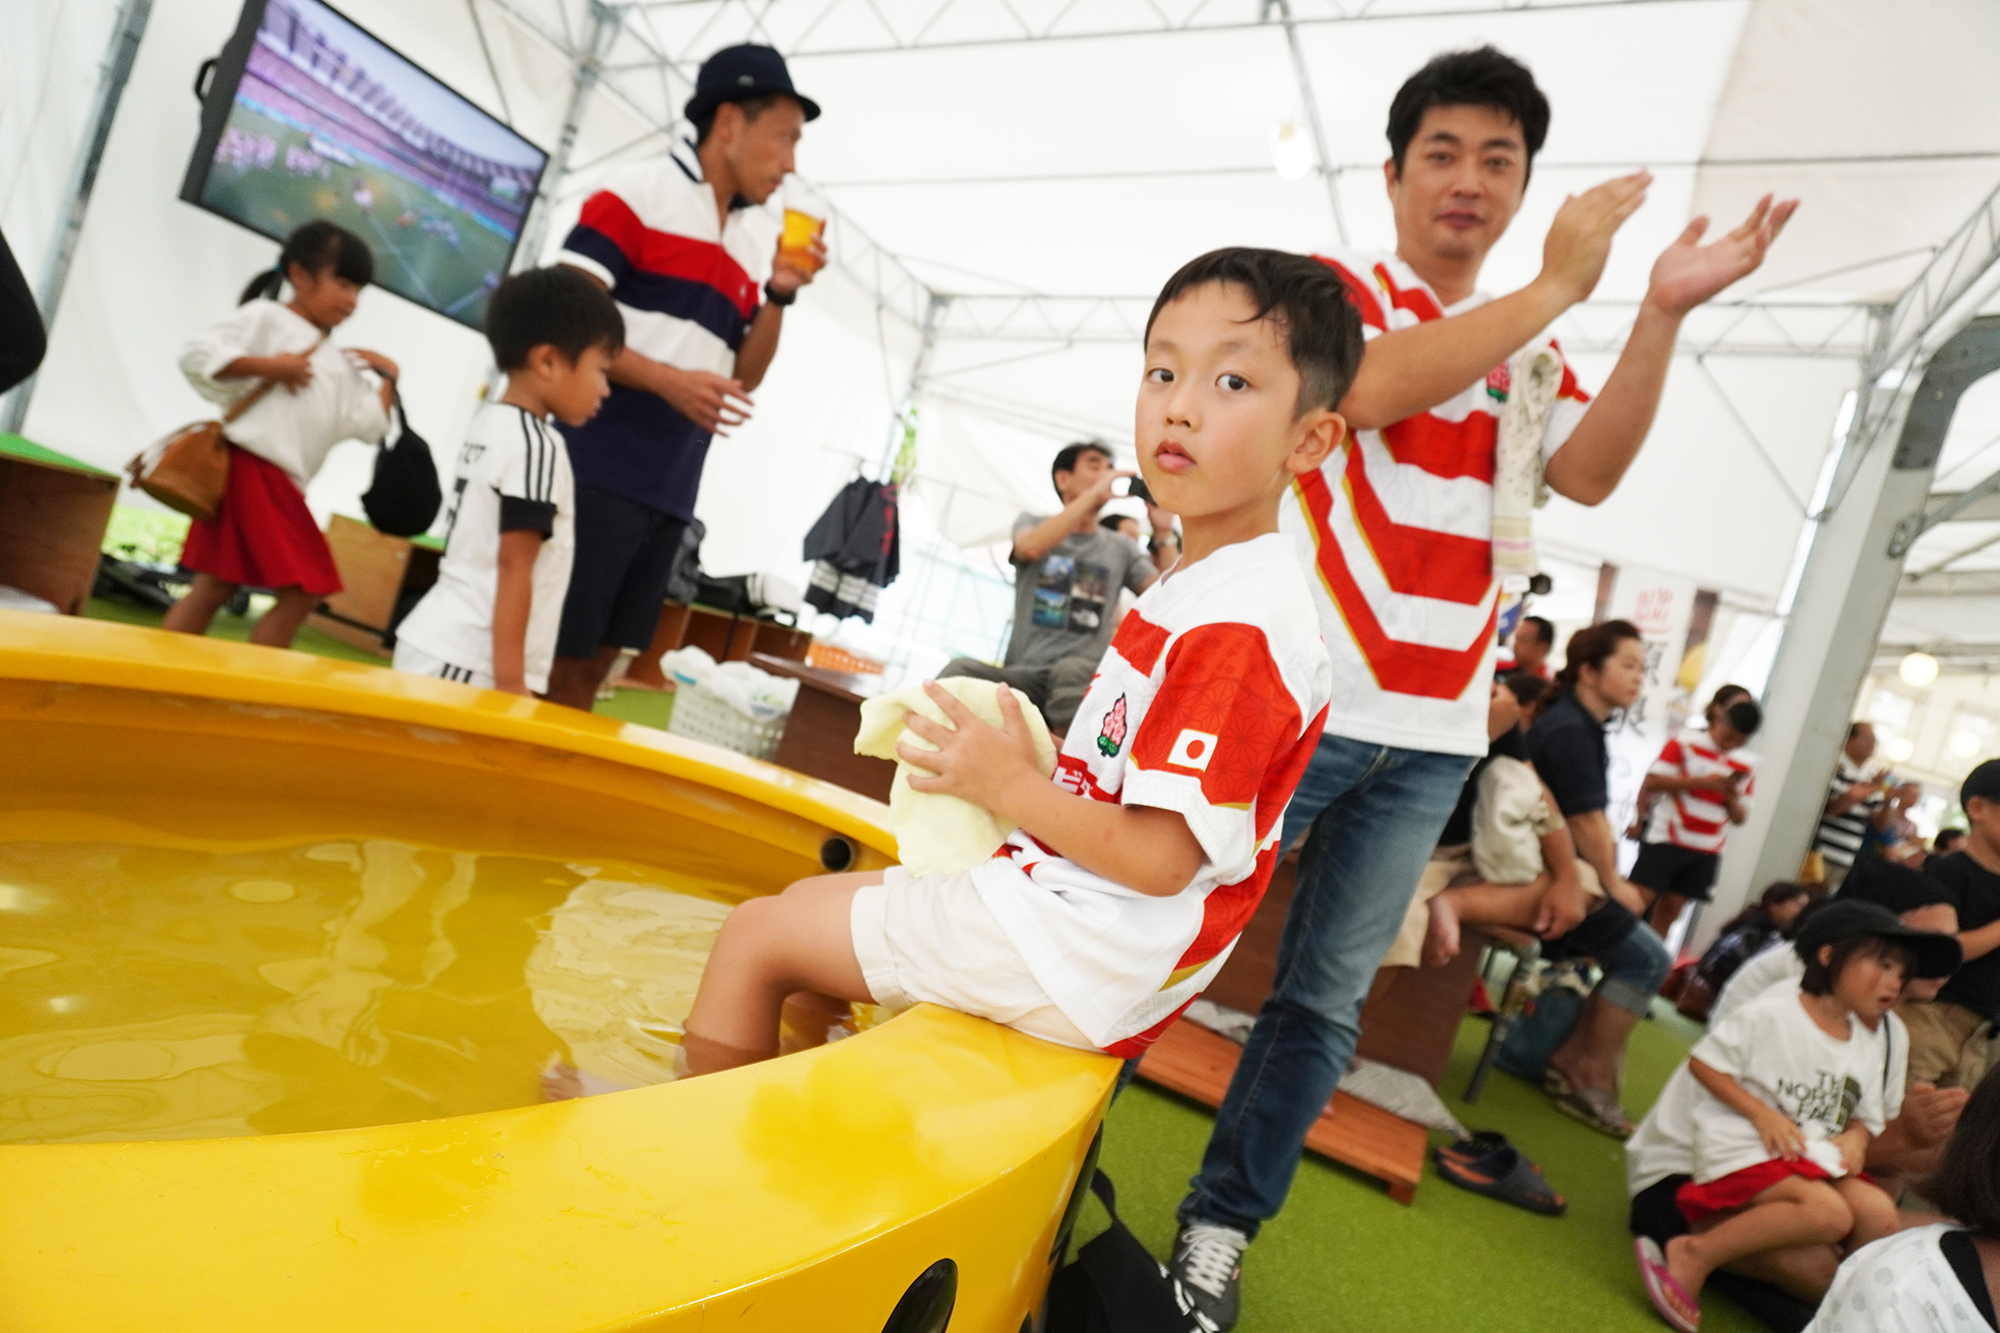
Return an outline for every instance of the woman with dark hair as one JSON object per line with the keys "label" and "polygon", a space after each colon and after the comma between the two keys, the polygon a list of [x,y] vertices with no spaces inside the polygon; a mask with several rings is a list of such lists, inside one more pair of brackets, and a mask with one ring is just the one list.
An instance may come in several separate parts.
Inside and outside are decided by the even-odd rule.
{"label": "woman with dark hair", "polygon": [[1919,1192],[1953,1222],[1907,1229],[1861,1248],[1843,1262],[1808,1333],[1972,1333],[1996,1329],[1996,1295],[2000,1295],[2000,1069],[1986,1074],[1966,1105],[1936,1172]]}
{"label": "woman with dark hair", "polygon": [[[251,642],[286,648],[320,599],[342,588],[330,551],[305,502],[305,490],[335,444],[344,439],[380,440],[387,431],[397,366],[378,352],[332,347],[330,333],[350,316],[375,270],[372,252],[362,239],[328,221],[314,221],[291,232],[274,267],[251,278],[233,315],[190,339],[179,363],[197,392],[219,404],[232,405],[268,384],[274,386],[225,427],[231,468],[217,516],[191,525],[180,562],[196,574],[191,591],[167,612],[165,629],[200,635],[240,587],[271,589],[278,600],[252,631]],[[290,301],[277,301],[287,282],[293,291]]]}
{"label": "woman with dark hair", "polygon": [[1698,1020],[1705,1018],[1716,997],[1747,960],[1761,953],[1780,937],[1788,935],[1809,900],[1809,889],[1801,884],[1781,880],[1768,886],[1758,901],[1747,906],[1721,928],[1721,932],[1693,970],[1677,1006],[1682,1013]]}
{"label": "woman with dark hair", "polygon": [[1503,1068],[1544,1085],[1562,1111],[1614,1137],[1628,1137],[1634,1126],[1618,1101],[1618,1087],[1627,1039],[1672,966],[1666,947],[1639,920],[1645,899],[1619,872],[1616,838],[1605,810],[1609,804],[1606,724],[1637,700],[1645,682],[1645,646],[1637,628],[1625,620],[1611,620],[1579,630],[1568,642],[1565,665],[1556,678],[1557,696],[1528,733],[1533,764],[1563,814],[1579,860],[1591,866],[1608,896],[1567,934],[1544,944],[1544,955],[1556,961],[1589,957],[1604,974],[1586,1001],[1562,986],[1544,991],[1531,1015],[1511,1034],[1498,1059]]}

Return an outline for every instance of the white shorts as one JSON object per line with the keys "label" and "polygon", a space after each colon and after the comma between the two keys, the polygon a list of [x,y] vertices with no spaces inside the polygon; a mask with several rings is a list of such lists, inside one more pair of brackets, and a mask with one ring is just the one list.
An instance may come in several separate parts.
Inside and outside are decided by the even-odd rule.
{"label": "white shorts", "polygon": [[487,671],[454,665],[421,650],[399,639],[392,660],[394,670],[492,689],[495,685],[494,677]]}
{"label": "white shorts", "polygon": [[883,884],[861,887],[852,900],[850,923],[854,950],[870,992],[878,1004],[898,1012],[924,1001],[982,1017],[1052,1043],[1090,1051],[1098,1049],[1051,1001],[980,896],[969,873],[914,876],[899,866],[885,870]]}

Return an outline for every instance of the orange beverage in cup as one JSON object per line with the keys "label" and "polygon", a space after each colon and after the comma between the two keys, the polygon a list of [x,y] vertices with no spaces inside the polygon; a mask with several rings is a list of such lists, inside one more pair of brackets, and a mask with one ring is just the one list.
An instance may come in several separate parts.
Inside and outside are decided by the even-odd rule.
{"label": "orange beverage in cup", "polygon": [[779,245],[779,253],[787,260],[809,275],[816,273],[824,262],[813,252],[813,242],[822,237],[826,224],[824,219],[788,206],[784,211],[783,229]]}

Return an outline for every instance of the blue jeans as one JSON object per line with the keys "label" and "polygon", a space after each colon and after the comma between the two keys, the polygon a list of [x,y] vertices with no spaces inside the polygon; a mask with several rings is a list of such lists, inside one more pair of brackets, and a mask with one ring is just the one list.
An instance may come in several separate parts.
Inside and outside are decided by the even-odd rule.
{"label": "blue jeans", "polygon": [[[1633,929],[1616,944],[1595,950],[1594,955],[1604,974],[1592,993],[1606,1002],[1643,1017],[1671,969],[1674,960],[1664,944],[1643,922],[1634,922]],[[1502,1047],[1495,1063],[1510,1073],[1539,1084],[1550,1056],[1569,1038],[1581,1014],[1585,999],[1569,987],[1552,987],[1536,997],[1533,1010],[1519,1021]]]}
{"label": "blue jeans", "polygon": [[1328,734],[1320,740],[1288,809],[1282,836],[1287,847],[1310,826],[1280,947],[1272,992],[1262,1007],[1216,1119],[1199,1173],[1179,1210],[1180,1221],[1228,1225],[1254,1237],[1261,1223],[1279,1211],[1293,1179],[1307,1133],[1328,1103],[1359,1041],[1358,1017],[1381,959],[1400,929],[1418,880],[1460,792],[1474,757],[1374,745]]}

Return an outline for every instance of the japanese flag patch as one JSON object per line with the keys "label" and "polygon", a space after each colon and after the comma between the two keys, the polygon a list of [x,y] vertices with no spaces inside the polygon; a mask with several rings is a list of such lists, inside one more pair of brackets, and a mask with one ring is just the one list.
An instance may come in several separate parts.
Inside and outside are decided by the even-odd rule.
{"label": "japanese flag patch", "polygon": [[1200,771],[1205,771],[1214,752],[1217,739],[1215,735],[1190,729],[1183,729],[1179,734],[1166,761],[1168,765]]}

